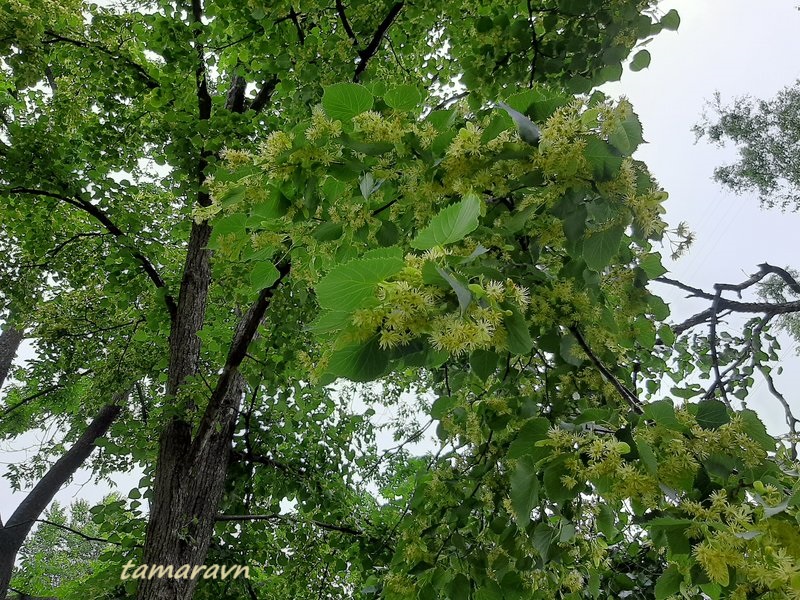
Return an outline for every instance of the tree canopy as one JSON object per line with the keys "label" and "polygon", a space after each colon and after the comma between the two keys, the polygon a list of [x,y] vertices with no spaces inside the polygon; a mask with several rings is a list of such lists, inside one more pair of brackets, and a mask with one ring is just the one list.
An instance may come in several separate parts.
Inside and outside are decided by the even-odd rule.
{"label": "tree canopy", "polygon": [[[751,409],[735,409],[730,397],[746,396],[753,377],[732,377],[768,361],[774,349],[766,323],[719,349],[718,314],[725,310],[791,312],[785,301],[755,308],[721,296],[751,284],[717,288],[709,312],[672,324],[668,305],[647,286],[665,275],[660,253],[668,239],[684,245],[683,230],[670,230],[663,216],[666,194],[634,153],[645,137],[631,103],[608,98],[595,87],[650,64],[643,42],[680,21],[648,0],[513,2],[238,2],[226,1],[89,3],[9,0],[0,6],[0,188],[3,261],[0,292],[13,352],[21,331],[35,343],[36,358],[15,373],[4,399],[0,430],[7,439],[49,423],[65,432],[33,460],[10,471],[16,485],[38,483],[0,528],[0,598],[5,594],[15,555],[57,489],[87,459],[100,477],[136,466],[145,474],[129,495],[92,508],[92,522],[106,547],[65,597],[171,600],[212,597],[492,599],[708,596],[713,598],[792,597],[800,580],[799,495],[793,440],[777,443]],[[122,579],[122,565],[248,564],[251,579]],[[708,337],[693,335],[695,326],[711,323]],[[385,451],[386,432],[397,444]]]}

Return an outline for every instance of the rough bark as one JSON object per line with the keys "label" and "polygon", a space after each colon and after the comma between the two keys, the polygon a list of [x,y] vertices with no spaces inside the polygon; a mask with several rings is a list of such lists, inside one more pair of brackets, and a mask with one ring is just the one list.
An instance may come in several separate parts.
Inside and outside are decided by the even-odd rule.
{"label": "rough bark", "polygon": [[0,530],[0,600],[5,600],[17,553],[34,524],[59,490],[72,476],[91,454],[95,447],[95,442],[107,432],[121,411],[121,402],[126,395],[115,398],[115,402],[102,408],[73,445],[49,470],[18,506],[6,523]]}
{"label": "rough bark", "polygon": [[[143,563],[179,566],[184,564],[201,565],[205,560],[213,530],[218,506],[223,492],[233,433],[244,386],[241,376],[235,374],[213,419],[214,425],[204,435],[196,437],[191,450],[180,456],[170,455],[176,444],[162,443],[159,466],[161,477],[156,480],[157,489],[151,510]],[[141,580],[137,598],[150,600],[187,599],[192,597],[197,582],[193,579],[161,579]],[[186,441],[182,439],[177,442],[182,445]]]}
{"label": "rough bark", "polygon": [[23,339],[24,335],[23,331],[7,324],[0,335],[0,387],[2,387],[7,377],[20,345]]}
{"label": "rough bark", "polygon": [[[169,426],[162,436],[155,483],[154,500],[151,504],[143,564],[171,565],[176,568],[184,564],[201,565],[205,560],[215,523],[230,458],[231,442],[245,385],[238,369],[262,319],[276,288],[291,269],[286,264],[279,266],[280,278],[273,286],[264,290],[242,319],[234,335],[227,358],[193,439],[188,422],[181,421],[178,428]],[[154,578],[140,581],[137,598],[141,600],[191,600],[197,582],[193,579]]]}

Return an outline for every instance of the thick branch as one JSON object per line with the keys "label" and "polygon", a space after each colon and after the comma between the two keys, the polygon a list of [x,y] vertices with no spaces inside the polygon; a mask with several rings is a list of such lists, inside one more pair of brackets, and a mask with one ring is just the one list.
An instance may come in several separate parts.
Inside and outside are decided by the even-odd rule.
{"label": "thick branch", "polygon": [[789,272],[779,267],[771,265],[767,263],[761,263],[759,266],[763,272],[775,274],[781,278],[794,293],[800,295],[800,285]]}
{"label": "thick branch", "polygon": [[271,299],[280,284],[290,271],[290,264],[286,262],[278,265],[279,277],[271,286],[262,290],[259,296],[239,323],[230,346],[228,356],[220,374],[215,388],[204,413],[195,438],[191,445],[195,451],[191,455],[196,454],[196,449],[203,444],[206,436],[213,428],[217,418],[217,411],[224,401],[233,383],[237,372],[247,352],[248,348],[269,305]]}
{"label": "thick branch", "polygon": [[386,33],[401,11],[404,6],[405,2],[397,2],[392,7],[389,12],[377,28],[367,48],[359,53],[359,61],[353,79],[354,82],[358,82],[361,76],[366,69],[369,61],[375,56]]}
{"label": "thick branch", "polygon": [[128,394],[118,394],[113,403],[103,407],[69,450],[60,458],[56,462],[22,501],[7,522],[6,527],[22,526],[18,534],[24,539],[34,522],[48,505],[59,490],[85,461],[94,449],[96,440],[104,435],[108,430],[121,411],[121,404]]}
{"label": "thick branch", "polygon": [[305,39],[305,34],[302,28],[298,18],[301,14],[296,11],[293,6],[291,6],[289,16],[293,23],[297,32],[299,41],[301,45],[304,45]]}
{"label": "thick branch", "polygon": [[273,77],[264,83],[253,100],[249,108],[257,113],[261,112],[267,105],[270,101],[276,87],[280,80],[278,77]]}
{"label": "thick branch", "polygon": [[[779,303],[761,302],[741,302],[720,297],[717,302],[716,312],[717,316],[721,310],[742,313],[762,313],[766,316],[773,316],[800,312],[800,301],[795,301]],[[672,327],[676,335],[680,335],[692,327],[708,322],[714,318],[715,311],[713,307],[692,316],[681,323]],[[716,284],[714,288],[739,292],[753,285],[770,272],[776,273],[775,269],[784,270],[764,264],[761,265],[762,271],[740,284]],[[691,296],[715,301],[716,295],[667,277],[659,277],[653,281],[667,284],[689,292]]]}

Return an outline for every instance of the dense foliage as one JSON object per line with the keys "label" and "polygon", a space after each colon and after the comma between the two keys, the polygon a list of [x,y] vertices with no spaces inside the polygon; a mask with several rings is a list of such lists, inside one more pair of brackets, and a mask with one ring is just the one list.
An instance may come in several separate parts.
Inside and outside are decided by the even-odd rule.
{"label": "dense foliage", "polygon": [[[6,395],[0,430],[7,439],[52,422],[68,433],[31,462],[11,470],[15,484],[34,482],[71,441],[80,439],[88,417],[110,404],[119,410],[91,461],[98,474],[136,466],[145,474],[129,495],[92,509],[97,534],[110,542],[78,584],[60,589],[65,598],[471,598],[479,599],[651,597],[785,598],[800,591],[799,483],[790,445],[777,444],[752,410],[733,410],[718,369],[737,352],[709,361],[706,342],[668,324],[669,308],[647,285],[666,274],[658,253],[670,232],[663,218],[665,193],[633,154],[644,139],[633,106],[592,91],[601,83],[617,79],[635,46],[680,20],[642,0],[520,3],[361,2],[125,2],[111,8],[68,2],[8,0],[0,6],[0,182],[2,249],[0,292],[11,326],[28,331],[38,352]],[[127,563],[197,562],[252,565],[251,580],[141,581],[119,579]],[[646,68],[651,55],[638,47],[630,68]],[[741,343],[761,354],[762,331]],[[693,380],[717,374],[709,393]],[[385,452],[386,433],[398,444]]]}

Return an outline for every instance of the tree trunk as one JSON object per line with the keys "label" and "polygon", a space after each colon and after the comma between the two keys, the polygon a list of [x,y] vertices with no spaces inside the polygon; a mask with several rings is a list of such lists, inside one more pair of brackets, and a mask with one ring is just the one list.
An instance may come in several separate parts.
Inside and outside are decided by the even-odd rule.
{"label": "tree trunk", "polygon": [[0,387],[3,386],[24,336],[23,331],[15,328],[7,323],[0,335]]}
{"label": "tree trunk", "polygon": [[23,500],[8,520],[4,527],[0,528],[0,600],[6,599],[16,556],[24,541],[34,524],[59,490],[72,476],[91,454],[94,449],[96,440],[105,434],[121,411],[121,404],[126,394],[115,398],[115,403],[104,406],[73,445],[49,470]]}
{"label": "tree trunk", "polygon": [[[202,565],[206,557],[224,487],[233,434],[244,386],[241,376],[236,374],[224,397],[211,427],[199,433],[186,453],[178,455],[169,454],[177,445],[163,438],[159,458],[157,484],[161,486],[156,492],[150,513],[143,564],[173,565],[177,569],[181,564]],[[193,579],[154,578],[140,582],[137,598],[151,600],[185,600],[192,597],[197,581]],[[178,443],[182,446],[185,442],[181,439]]]}
{"label": "tree trunk", "polygon": [[[245,385],[238,369],[254,336],[276,288],[289,272],[289,264],[279,265],[280,278],[269,288],[264,289],[240,322],[231,344],[228,356],[193,439],[191,425],[185,415],[170,420],[162,433],[142,564],[170,566],[176,569],[183,565],[199,566],[204,563],[215,524],[217,511],[224,487],[233,434]],[[210,281],[207,244],[209,227],[195,224],[192,229],[177,314],[170,336],[170,362],[167,392],[174,397],[187,377],[196,371],[200,352],[200,342],[197,334],[203,322],[208,285]],[[137,600],[191,600],[197,580],[165,578],[141,579],[137,594]],[[191,404],[184,414],[191,415]]]}

